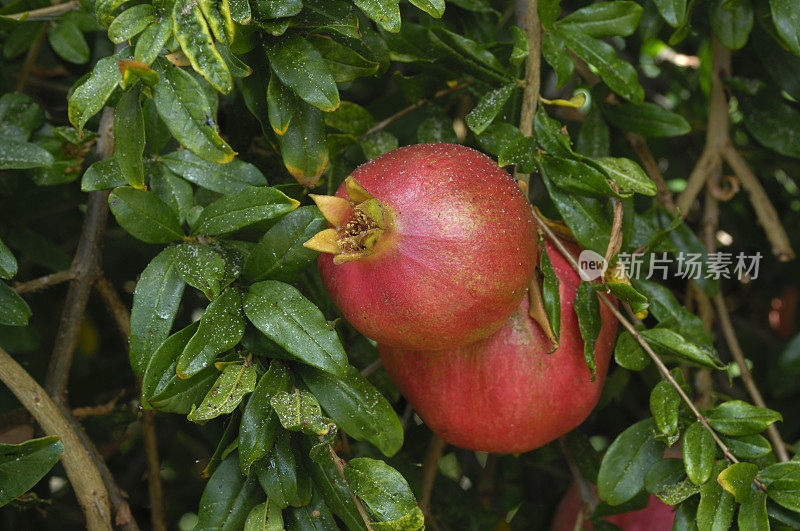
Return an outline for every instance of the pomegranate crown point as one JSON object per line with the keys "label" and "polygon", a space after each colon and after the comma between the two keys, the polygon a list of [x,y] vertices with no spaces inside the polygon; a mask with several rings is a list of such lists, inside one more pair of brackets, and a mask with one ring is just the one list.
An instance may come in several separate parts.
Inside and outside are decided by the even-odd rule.
{"label": "pomegranate crown point", "polygon": [[358,204],[374,198],[366,189],[351,176],[348,176],[345,180],[346,191],[348,196],[352,202]]}
{"label": "pomegranate crown point", "polygon": [[333,196],[310,194],[308,195],[315,203],[326,220],[334,227],[338,227],[344,223],[349,215],[352,207],[350,201],[344,198]]}
{"label": "pomegranate crown point", "polygon": [[303,244],[305,247],[319,252],[328,253],[339,255],[341,251],[338,241],[338,233],[336,229],[330,228],[319,232]]}

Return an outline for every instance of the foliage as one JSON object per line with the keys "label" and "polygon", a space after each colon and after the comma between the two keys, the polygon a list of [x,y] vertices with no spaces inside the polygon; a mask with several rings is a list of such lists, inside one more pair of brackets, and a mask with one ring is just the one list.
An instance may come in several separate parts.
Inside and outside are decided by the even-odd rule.
{"label": "foliage", "polygon": [[[481,149],[518,174],[532,173],[529,195],[554,228],[612,262],[633,255],[646,261],[690,252],[702,258],[701,276],[695,282],[606,276],[602,285],[582,282],[575,306],[592,374],[600,310],[593,288],[612,293],[643,321],[637,332],[622,330],[602,401],[587,423],[564,440],[571,457],[602,500],[591,517],[632,509],[646,491],[679,508],[689,527],[747,529],[794,527],[800,520],[800,463],[779,461],[763,431],[778,421],[784,438],[797,441],[800,345],[794,317],[773,306],[784,328],[764,324],[770,299],[785,300],[799,270],[772,257],[775,230],[800,224],[800,106],[800,6],[791,0],[538,1],[543,41],[533,43],[514,23],[514,3],[498,0],[116,0],[84,0],[18,17],[9,15],[44,8],[39,0],[13,0],[0,6],[0,345],[43,376],[63,294],[56,289],[20,296],[14,282],[68,269],[88,196],[106,200],[111,215],[101,267],[131,307],[129,343],[116,337],[112,317],[93,300],[81,332],[71,380],[72,403],[96,403],[121,393],[158,416],[171,527],[207,529],[364,529],[361,508],[375,529],[422,529],[420,470],[430,433],[415,420],[382,369],[374,370],[377,349],[338,318],[313,265],[317,255],[301,245],[326,224],[306,194],[333,192],[356,166],[397,146],[420,142],[459,142]],[[550,469],[567,470],[556,443],[520,456],[490,456],[449,449],[441,462],[430,513],[442,529],[541,528],[569,482],[546,477]],[[762,253],[761,277],[714,274],[707,245],[716,241],[692,198],[680,213],[662,199],[687,187],[707,136],[754,198],[755,213],[742,193],[720,207],[726,253]],[[148,517],[147,489],[138,479],[143,453],[137,409],[118,405],[108,417],[86,421],[91,435],[113,443],[108,466],[131,496],[132,515],[142,524]],[[759,384],[775,410],[751,404],[723,340],[689,309],[723,290],[737,304],[738,331]],[[7,503],[32,487],[56,463],[63,445],[51,436],[0,451],[0,503]],[[32,491],[52,500],[45,517],[6,508],[1,516],[11,528],[82,525],[77,505],[41,484]],[[541,97],[531,132],[518,127],[530,54],[543,56]],[[555,342],[560,334],[558,283],[545,253],[541,267],[545,311]],[[724,149],[739,151],[763,184],[747,184]],[[659,186],[638,145],[649,146],[668,189]],[[716,75],[721,70],[725,127],[718,128]],[[672,369],[670,382],[661,378],[644,345]],[[764,201],[775,203],[781,219],[761,218]],[[683,460],[663,455],[680,441]],[[30,495],[14,502],[20,509],[39,503]],[[106,159],[101,149],[113,135],[114,154]],[[714,391],[697,384],[711,371]],[[697,400],[701,420],[680,393]],[[733,49],[731,68],[718,62]],[[4,393],[4,410],[17,407]]]}

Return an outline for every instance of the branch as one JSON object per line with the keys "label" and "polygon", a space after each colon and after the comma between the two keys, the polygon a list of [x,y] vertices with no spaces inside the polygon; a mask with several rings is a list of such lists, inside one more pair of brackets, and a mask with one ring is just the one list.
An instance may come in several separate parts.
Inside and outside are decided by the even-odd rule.
{"label": "branch", "polygon": [[106,487],[98,470],[85,451],[77,435],[52,399],[46,393],[16,361],[4,350],[0,346],[0,378],[18,399],[29,413],[35,418],[45,434],[58,436],[63,442],[64,448],[61,460],[86,519],[87,528],[91,530],[111,530],[110,509]]}
{"label": "branch", "polygon": [[[542,31],[538,11],[538,0],[527,0],[524,17],[519,21],[519,25],[524,29],[529,45],[529,51],[525,65],[525,83],[521,108],[519,127],[524,136],[533,136],[533,126],[540,90],[541,50]],[[518,173],[515,168],[514,180],[520,180],[527,184],[530,178],[529,174]]]}
{"label": "branch", "polygon": [[368,531],[374,531],[373,528],[371,519],[367,513],[360,499],[353,492],[345,478],[344,471],[344,465],[342,460],[336,453],[332,446],[328,444],[328,448],[333,460],[335,466],[342,480],[344,485],[350,494],[359,513],[363,520]]}
{"label": "branch", "polygon": [[583,523],[586,514],[592,512],[599,503],[599,499],[586,479],[578,468],[567,446],[565,437],[559,437],[559,443],[571,474],[574,483],[579,490],[581,498],[581,509],[576,516],[576,521],[573,527],[574,530],[579,531],[584,528]]}
{"label": "branch", "polygon": [[158,443],[155,426],[155,411],[151,410],[144,410],[142,418],[144,443],[147,457],[148,469],[148,488],[151,507],[151,517],[152,527],[154,531],[167,531],[167,519],[163,486],[161,478],[161,468],[158,450]]}
{"label": "branch", "polygon": [[671,214],[676,215],[678,211],[674,202],[673,196],[667,187],[663,176],[648,146],[645,138],[638,134],[626,131],[625,135],[631,147],[638,155],[642,163],[647,174],[655,184],[657,188],[657,198],[667,209]]}
{"label": "branch", "polygon": [[13,286],[14,291],[19,294],[43,289],[72,279],[74,275],[72,268],[44,276],[25,282],[15,282]]}
{"label": "branch", "polygon": [[94,287],[100,295],[113,318],[123,339],[125,345],[127,350],[130,334],[130,313],[116,290],[103,273],[99,272],[95,280]]}
{"label": "branch", "polygon": [[369,377],[371,375],[382,366],[382,359],[378,358],[367,366],[361,371],[361,375],[365,377]]}
{"label": "branch", "polygon": [[25,21],[48,20],[56,18],[60,15],[69,11],[78,9],[80,7],[78,1],[70,1],[70,2],[18,13],[7,15],[0,15],[0,18],[8,18],[18,20],[25,19]]}
{"label": "branch", "polygon": [[434,433],[431,438],[425,457],[421,478],[422,488],[420,504],[419,505],[427,521],[430,517],[430,503],[433,491],[433,487],[438,470],[438,466],[447,443],[440,437]]}

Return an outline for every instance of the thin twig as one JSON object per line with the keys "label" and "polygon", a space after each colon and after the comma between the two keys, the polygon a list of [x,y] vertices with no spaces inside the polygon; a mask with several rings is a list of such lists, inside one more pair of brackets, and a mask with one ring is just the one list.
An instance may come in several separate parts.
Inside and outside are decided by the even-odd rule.
{"label": "thin twig", "polygon": [[363,520],[368,531],[374,531],[373,529],[372,522],[361,501],[351,489],[344,475],[344,464],[333,448],[332,445],[328,444],[328,448],[333,460],[335,466],[345,486],[350,494],[359,513]]}
{"label": "thin twig", "polygon": [[158,449],[158,443],[155,426],[155,411],[151,410],[145,410],[142,416],[143,434],[148,466],[148,486],[151,509],[151,517],[152,527],[154,531],[167,531],[167,519],[163,486],[161,478],[161,468]]}
{"label": "thin twig", "polygon": [[77,1],[71,1],[63,4],[59,4],[33,10],[6,15],[0,15],[0,18],[8,18],[16,20],[20,20],[24,17],[26,21],[45,20],[53,19],[62,14],[69,11],[78,9],[80,6]]}
{"label": "thin twig", "polygon": [[372,374],[382,366],[382,359],[378,358],[367,366],[361,372],[361,376],[368,377]]}
{"label": "thin twig", "polygon": [[13,286],[14,291],[19,294],[43,289],[72,279],[74,275],[72,268],[47,275],[25,282],[15,282]]}
{"label": "thin twig", "polygon": [[130,314],[117,291],[102,272],[99,272],[95,280],[94,287],[100,295],[112,316],[123,339],[127,350],[130,333]]}
{"label": "thin twig", "polygon": [[87,528],[91,530],[111,530],[108,493],[100,473],[85,451],[77,435],[73,430],[67,420],[60,412],[58,407],[42,388],[5,350],[0,347],[0,378],[36,420],[46,435],[57,435],[62,441],[64,448],[61,460],[86,519]]}
{"label": "thin twig", "polygon": [[[521,107],[519,127],[524,136],[533,136],[533,127],[540,90],[541,50],[542,30],[538,12],[538,0],[527,0],[524,18],[519,24],[525,32],[529,45],[529,51],[525,65],[525,82]],[[531,175],[520,173],[515,168],[514,179],[528,184]]]}
{"label": "thin twig", "polygon": [[665,206],[671,214],[676,215],[677,209],[671,192],[667,187],[663,176],[648,146],[645,138],[638,134],[626,131],[625,135],[632,149],[636,152],[640,159],[647,174],[655,184],[657,189],[657,198],[660,203]]}
{"label": "thin twig", "polygon": [[438,466],[447,443],[440,437],[434,433],[430,440],[424,461],[421,479],[422,488],[419,506],[425,516],[427,521],[430,517],[430,503],[433,491],[433,487],[438,470]]}
{"label": "thin twig", "polygon": [[72,415],[78,419],[90,416],[100,416],[105,415],[113,411],[120,398],[124,395],[125,392],[123,388],[116,396],[106,403],[94,406],[78,407],[72,409]]}

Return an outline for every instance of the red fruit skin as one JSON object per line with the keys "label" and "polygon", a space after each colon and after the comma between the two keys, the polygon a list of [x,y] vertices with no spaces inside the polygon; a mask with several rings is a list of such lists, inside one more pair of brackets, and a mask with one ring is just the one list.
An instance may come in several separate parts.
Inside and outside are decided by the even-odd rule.
{"label": "red fruit skin", "polygon": [[[464,146],[447,144],[421,144],[393,150],[359,167],[351,175],[392,213],[393,223],[377,243],[372,254],[351,262],[335,265],[330,254],[319,256],[319,269],[325,286],[332,299],[347,320],[364,335],[378,342],[403,347],[429,350],[450,348],[483,338],[498,330],[518,306],[531,280],[538,257],[536,231],[529,204],[511,177],[487,156]],[[344,184],[335,195],[347,198]]]}
{"label": "red fruit skin", "polygon": [[563,256],[547,241],[546,248],[560,283],[561,329],[559,348],[550,355],[551,344],[537,323],[529,317],[527,296],[504,327],[487,339],[460,348],[435,352],[410,351],[379,344],[378,349],[384,366],[398,388],[429,427],[450,444],[467,449],[503,453],[521,453],[537,448],[572,430],[585,420],[597,403],[604,383],[616,334],[617,323],[610,310],[601,303],[601,330],[596,343],[596,381],[592,380],[583,356],[583,342],[572,305],[580,279]]}
{"label": "red fruit skin", "polygon": [[[671,506],[665,504],[654,496],[650,496],[648,504],[645,508],[639,510],[607,517],[603,519],[615,525],[625,531],[671,531],[673,526],[674,514]],[[552,522],[551,531],[573,531],[575,522],[580,509],[581,502],[579,490],[576,485],[573,485],[559,504]],[[585,527],[591,531],[593,527],[591,522],[585,522]]]}

